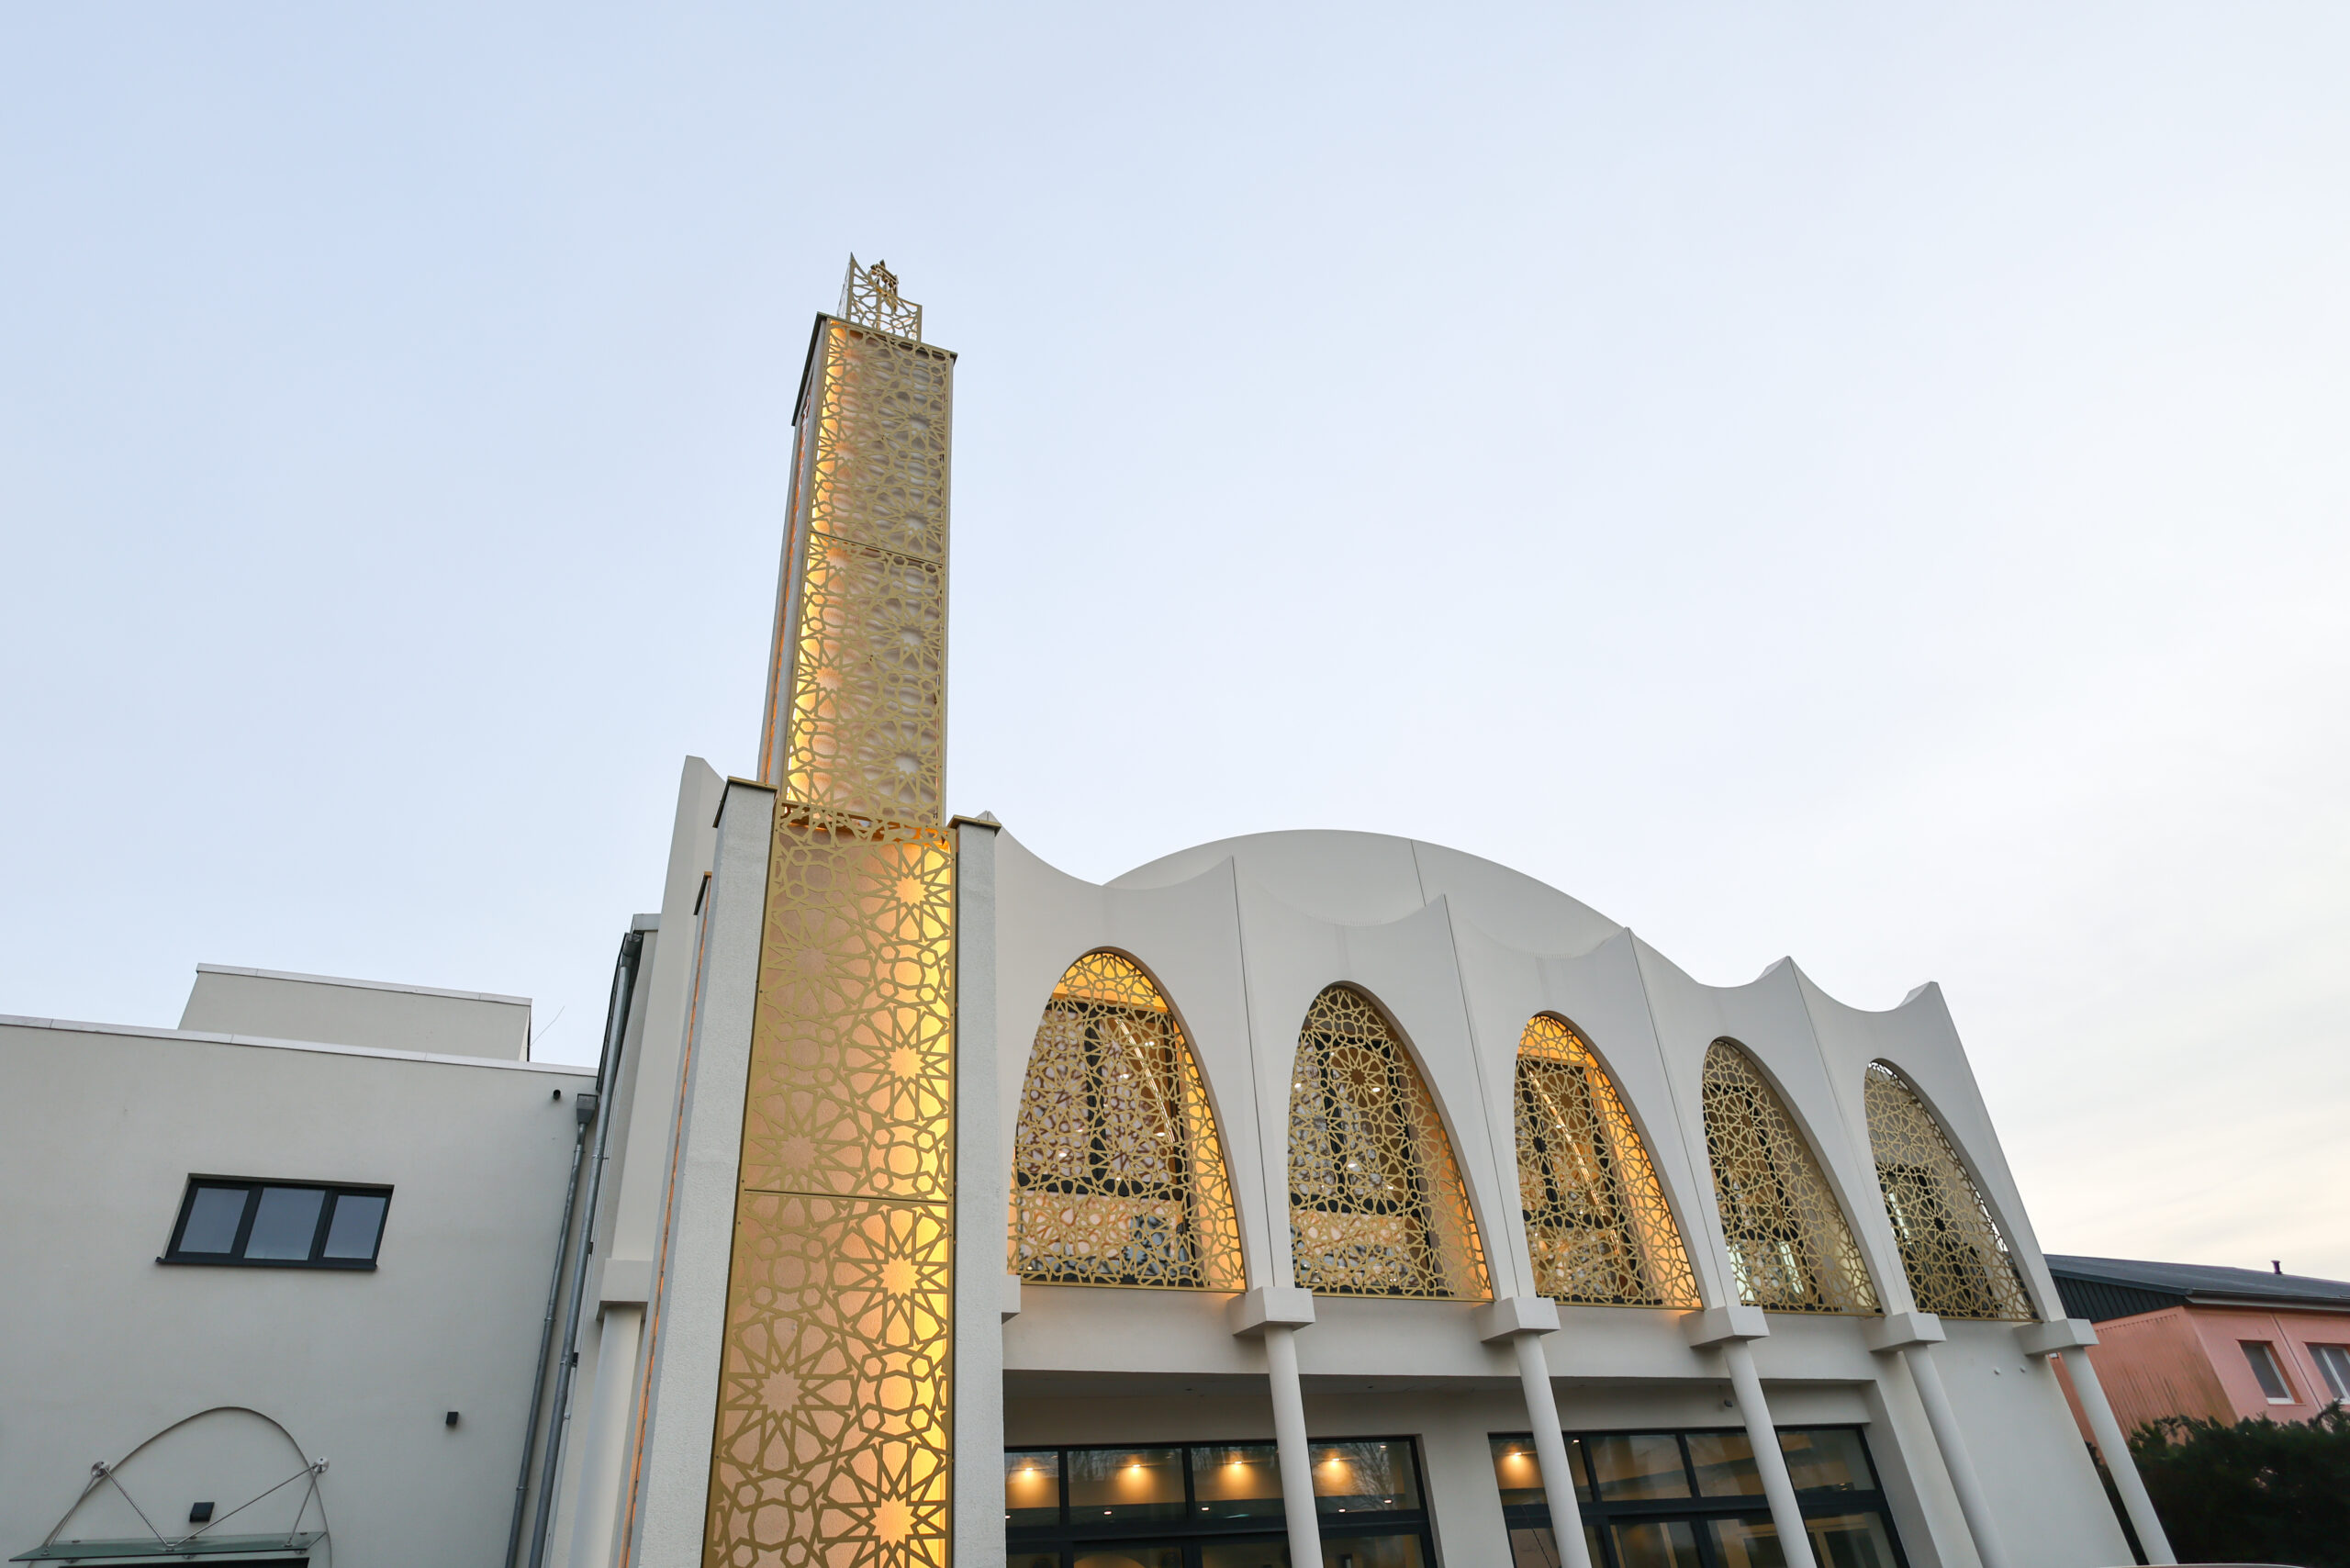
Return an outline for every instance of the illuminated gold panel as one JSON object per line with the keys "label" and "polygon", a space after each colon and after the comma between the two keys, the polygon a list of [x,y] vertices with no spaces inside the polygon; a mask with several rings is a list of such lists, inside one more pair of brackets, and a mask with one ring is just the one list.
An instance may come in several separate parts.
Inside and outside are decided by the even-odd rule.
{"label": "illuminated gold panel", "polygon": [[1097,951],[1070,966],[1045,1010],[1029,1058],[1015,1135],[1009,1268],[1025,1278],[1048,1282],[1238,1290],[1244,1287],[1237,1218],[1225,1157],[1196,1060],[1172,1010],[1152,981],[1131,960]]}
{"label": "illuminated gold panel", "polygon": [[1876,1170],[1917,1309],[1952,1317],[2031,1321],[2036,1317],[2004,1237],[1940,1124],[1905,1080],[1886,1063],[1873,1062],[1865,1071],[1864,1102]]}
{"label": "illuminated gold panel", "polygon": [[1694,1307],[1699,1305],[1687,1254],[1649,1155],[1613,1082],[1583,1039],[1560,1019],[1543,1014],[1533,1018],[1523,1031],[1516,1074],[1517,1157],[1522,1204],[1539,1292],[1558,1300],[1594,1304]]}
{"label": "illuminated gold panel", "polygon": [[832,1568],[902,1568],[947,1562],[950,1251],[944,1205],[747,1193],[738,1215],[713,1468],[707,1563],[740,1568],[803,1563]]}
{"label": "illuminated gold panel", "polygon": [[1741,1047],[1724,1038],[1709,1047],[1703,1071],[1703,1112],[1718,1205],[1740,1301],[1771,1310],[1871,1315],[1880,1308],[1860,1249],[1815,1159],[1782,1102]]}
{"label": "illuminated gold panel", "polygon": [[1385,1017],[1365,995],[1340,984],[1317,995],[1301,1030],[1290,1105],[1289,1178],[1293,1271],[1296,1283],[1323,1294],[1483,1299],[1491,1294],[1476,1225],[1452,1151],[1429,1092]]}

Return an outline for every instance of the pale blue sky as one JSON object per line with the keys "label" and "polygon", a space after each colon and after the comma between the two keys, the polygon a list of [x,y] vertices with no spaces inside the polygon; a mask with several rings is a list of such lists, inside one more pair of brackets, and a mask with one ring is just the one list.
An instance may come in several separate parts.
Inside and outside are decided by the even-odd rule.
{"label": "pale blue sky", "polygon": [[1885,1008],[1926,978],[1944,983],[2047,1248],[2350,1275],[2350,12],[2337,6],[947,8],[19,5],[0,11],[0,524],[6,528],[0,1013],[173,1024],[199,959],[532,994],[551,1057],[592,1055],[612,948],[630,912],[654,907],[679,758],[753,770],[794,388],[811,312],[832,302],[846,252],[890,260],[959,363],[950,796],[1096,879],[1195,840],[1308,824],[1411,833],[1518,865],[1630,924],[1703,980],[1741,982],[1785,952],[1849,1002]]}

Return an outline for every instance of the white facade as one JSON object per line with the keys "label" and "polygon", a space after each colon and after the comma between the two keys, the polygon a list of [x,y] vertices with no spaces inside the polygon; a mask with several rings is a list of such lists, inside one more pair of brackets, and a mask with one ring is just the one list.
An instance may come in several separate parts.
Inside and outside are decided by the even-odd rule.
{"label": "white facade", "polygon": [[[1569,1431],[1848,1425],[1863,1429],[1908,1564],[2118,1564],[2130,1556],[2044,1359],[2067,1329],[1919,1319],[1880,1195],[1861,1092],[1871,1061],[1890,1061],[1930,1103],[2001,1226],[2042,1318],[2061,1318],[2053,1287],[1939,991],[1928,985],[1886,1014],[1846,1008],[1784,960],[1744,987],[1703,986],[1622,927],[1532,879],[1452,850],[1382,835],[1302,832],[1208,844],[1096,886],[1058,872],[990,822],[959,823],[957,1561],[974,1568],[1004,1562],[1003,1450],[1274,1439],[1282,1343],[1312,1439],[1408,1437],[1417,1445],[1433,1553],[1448,1565],[1512,1561],[1489,1438],[1530,1429],[1526,1367],[1542,1366]],[[163,1534],[186,1534],[192,1501],[233,1505],[320,1456],[330,1467],[251,1513],[274,1529],[313,1484],[330,1534],[275,1561],[505,1562],[597,1567],[699,1563],[734,1172],[773,796],[688,761],[660,915],[637,918],[601,1107],[582,1123],[591,1073],[513,1060],[502,1044],[519,1002],[206,969],[187,1017],[230,1029],[137,1030],[24,1019],[0,1022],[0,1170],[16,1199],[0,1239],[9,1290],[0,1313],[0,1538],[12,1556],[40,1542],[105,1461],[207,1409],[207,1440],[163,1442],[118,1477]],[[1021,1088],[1040,1016],[1072,961],[1103,948],[1137,962],[1175,1008],[1200,1067],[1229,1166],[1248,1293],[1039,1284],[1009,1277],[1004,1244]],[[1286,1105],[1300,1024],[1316,993],[1343,980],[1392,1014],[1441,1114],[1481,1234],[1494,1303],[1306,1296],[1292,1288]],[[1704,1310],[1563,1305],[1548,1331],[1518,1206],[1512,1084],[1521,1030],[1539,1012],[1569,1019],[1602,1057],[1645,1141],[1689,1252]],[[1852,1225],[1885,1312],[1874,1317],[1726,1311],[1738,1301],[1714,1201],[1698,1075],[1708,1047],[1727,1036],[1749,1050],[1793,1112]],[[185,1266],[159,1260],[185,1185],[196,1175],[372,1184],[393,1189],[376,1267],[362,1271]],[[58,1540],[132,1540],[140,1527],[103,1482]],[[551,1304],[565,1323],[576,1287],[576,1368],[536,1358]],[[575,1146],[581,1156],[576,1244],[550,1298]],[[1937,1433],[1920,1399],[1921,1375],[1940,1384],[1957,1440]],[[543,1511],[538,1494],[552,1442],[560,1480]],[[1761,1380],[1742,1403],[1732,1362],[1743,1355]],[[297,1028],[369,1044],[284,1039]],[[1531,1363],[1508,1325],[1531,1326]],[[525,1440],[535,1456],[517,1513]]]}

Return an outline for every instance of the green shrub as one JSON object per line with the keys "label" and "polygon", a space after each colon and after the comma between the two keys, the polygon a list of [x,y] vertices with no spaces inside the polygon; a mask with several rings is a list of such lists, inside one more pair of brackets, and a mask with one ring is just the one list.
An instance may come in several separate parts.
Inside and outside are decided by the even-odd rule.
{"label": "green shrub", "polygon": [[2182,1562],[2255,1562],[2307,1568],[2350,1568],[2350,1414],[2336,1406],[2302,1424],[2251,1418],[2230,1425],[2209,1419],[2167,1417],[2143,1427],[2129,1439],[2132,1455],[2174,1549]]}

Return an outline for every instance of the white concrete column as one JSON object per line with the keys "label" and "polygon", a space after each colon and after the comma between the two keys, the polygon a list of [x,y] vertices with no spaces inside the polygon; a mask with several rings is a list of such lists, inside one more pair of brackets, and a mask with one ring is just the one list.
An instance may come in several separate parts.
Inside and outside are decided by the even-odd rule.
{"label": "white concrete column", "polygon": [[1785,1462],[1749,1348],[1749,1341],[1769,1336],[1762,1309],[1739,1304],[1687,1314],[1683,1320],[1688,1341],[1698,1348],[1718,1347],[1722,1350],[1739,1412],[1744,1425],[1787,1568],[1818,1568]]}
{"label": "white concrete column", "polygon": [[2090,1427],[2096,1447],[2114,1482],[2141,1547],[2150,1564],[2171,1565],[2177,1562],[2086,1350],[2098,1341],[2093,1325],[2083,1318],[2029,1324],[2018,1331],[2027,1352],[2036,1356],[2060,1355]]}
{"label": "white concrete column", "polygon": [[1261,1337],[1266,1354],[1292,1568],[1321,1568],[1322,1557],[1294,1333],[1315,1321],[1311,1292],[1292,1285],[1256,1288],[1235,1299],[1227,1309],[1227,1320],[1236,1335]]}
{"label": "white concrete column", "polygon": [[620,1491],[644,1309],[642,1303],[605,1305],[601,1315],[599,1350],[581,1447],[579,1481],[569,1511],[571,1518],[569,1562],[572,1568],[607,1568],[611,1562]]}
{"label": "white concrete column", "polygon": [[1540,1337],[1560,1327],[1555,1304],[1544,1297],[1513,1297],[1498,1301],[1479,1310],[1478,1329],[1482,1342],[1513,1341],[1556,1546],[1564,1568],[1592,1568],[1578,1506],[1572,1469]]}
{"label": "white concrete column", "polygon": [[1933,1314],[1912,1311],[1888,1314],[1865,1324],[1864,1336],[1872,1351],[1897,1353],[1916,1389],[1982,1568],[2009,1568],[2009,1560],[1998,1537],[1994,1515],[1980,1482],[1937,1368],[1930,1358],[1930,1346],[1947,1339],[1939,1318]]}

